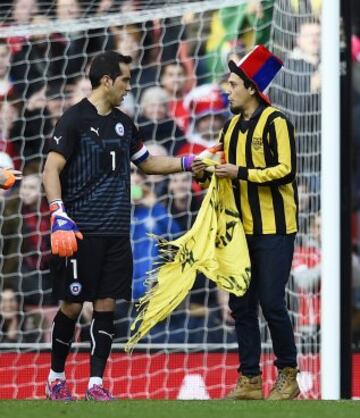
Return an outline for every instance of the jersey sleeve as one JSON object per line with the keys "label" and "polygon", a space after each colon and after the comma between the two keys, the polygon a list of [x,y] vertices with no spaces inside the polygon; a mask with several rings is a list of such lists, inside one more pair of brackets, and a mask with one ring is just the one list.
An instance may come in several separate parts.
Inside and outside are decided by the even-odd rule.
{"label": "jersey sleeve", "polygon": [[49,141],[47,149],[48,149],[48,152],[53,151],[63,155],[66,160],[68,160],[73,152],[76,139],[78,135],[78,128],[77,130],[78,123],[77,112],[73,109],[69,109],[59,120],[56,125],[52,136]]}
{"label": "jersey sleeve", "polygon": [[131,162],[132,162],[136,165],[137,165],[144,161],[150,156],[149,152],[143,142],[139,131],[135,125],[133,125],[133,132],[131,140],[130,149],[130,156]]}

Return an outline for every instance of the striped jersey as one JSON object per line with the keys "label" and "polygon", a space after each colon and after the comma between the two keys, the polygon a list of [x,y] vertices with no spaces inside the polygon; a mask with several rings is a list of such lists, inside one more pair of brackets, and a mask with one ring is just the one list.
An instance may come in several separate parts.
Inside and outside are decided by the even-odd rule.
{"label": "striped jersey", "polygon": [[57,123],[52,137],[49,141],[48,151],[52,151],[62,154],[66,160],[66,164],[60,176],[62,196],[67,213],[75,221],[81,232],[93,235],[129,235],[131,210],[130,195],[130,161],[137,164],[148,158],[149,154],[140,137],[138,130],[130,118],[118,109],[114,108],[109,115],[101,116],[88,99],[84,99],[77,104],[68,109]]}
{"label": "striped jersey", "polygon": [[256,235],[261,234],[291,234],[297,231],[298,204],[297,189],[295,178],[296,168],[296,156],[294,132],[293,126],[281,112],[270,106],[260,106],[248,121],[242,119],[240,115],[236,115],[226,123],[220,137],[220,141],[224,143],[225,158],[227,162],[239,166],[238,179],[233,180],[233,190],[236,203],[238,207],[246,234]]}

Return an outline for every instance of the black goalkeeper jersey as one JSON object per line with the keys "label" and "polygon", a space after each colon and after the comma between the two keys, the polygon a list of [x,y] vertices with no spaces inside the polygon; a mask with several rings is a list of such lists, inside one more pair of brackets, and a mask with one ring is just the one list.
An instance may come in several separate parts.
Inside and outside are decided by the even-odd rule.
{"label": "black goalkeeper jersey", "polygon": [[68,215],[75,221],[81,232],[93,235],[129,235],[131,206],[130,205],[130,160],[137,164],[146,159],[150,155],[139,136],[139,132],[130,118],[119,110],[115,108],[108,116],[101,116],[88,99],[82,101],[68,109],[57,123],[53,136],[49,141],[48,152],[53,151],[62,154],[66,160],[66,164],[60,176],[62,191],[62,198]]}

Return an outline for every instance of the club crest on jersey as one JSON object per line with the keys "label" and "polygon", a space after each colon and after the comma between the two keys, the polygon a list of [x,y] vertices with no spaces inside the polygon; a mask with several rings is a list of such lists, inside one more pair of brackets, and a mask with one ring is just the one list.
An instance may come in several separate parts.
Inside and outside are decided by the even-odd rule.
{"label": "club crest on jersey", "polygon": [[70,290],[71,294],[75,296],[79,295],[81,291],[82,287],[82,285],[78,282],[74,282],[69,285]]}
{"label": "club crest on jersey", "polygon": [[252,140],[252,148],[253,146],[255,150],[259,150],[262,146],[263,145],[262,138],[260,137],[253,137]]}
{"label": "club crest on jersey", "polygon": [[115,125],[115,129],[116,133],[120,136],[124,136],[124,128],[123,124],[119,122]]}

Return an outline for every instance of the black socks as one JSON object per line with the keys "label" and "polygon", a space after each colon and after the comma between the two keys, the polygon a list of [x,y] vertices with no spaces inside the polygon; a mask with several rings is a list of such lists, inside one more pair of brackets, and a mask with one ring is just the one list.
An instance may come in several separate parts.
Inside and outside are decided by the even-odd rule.
{"label": "black socks", "polygon": [[114,333],[114,312],[102,312],[94,311],[90,329],[91,342],[90,375],[92,377],[102,377],[106,366],[106,363],[111,351],[111,347]]}
{"label": "black socks", "polygon": [[63,313],[59,310],[56,315],[53,322],[52,337],[52,344],[51,367],[52,370],[59,373],[64,371],[65,363],[68,354],[70,350],[75,328],[76,320],[70,319]]}

